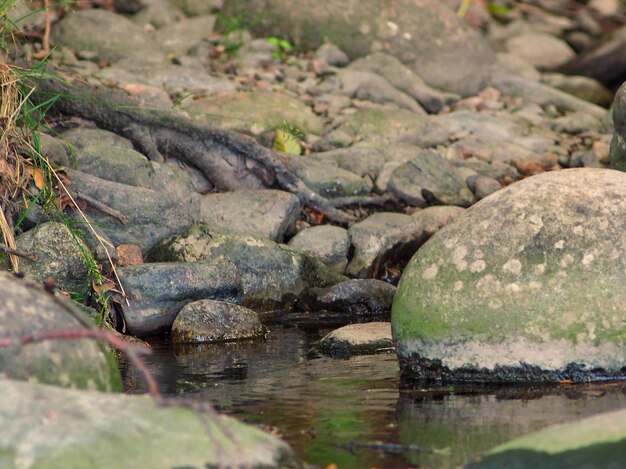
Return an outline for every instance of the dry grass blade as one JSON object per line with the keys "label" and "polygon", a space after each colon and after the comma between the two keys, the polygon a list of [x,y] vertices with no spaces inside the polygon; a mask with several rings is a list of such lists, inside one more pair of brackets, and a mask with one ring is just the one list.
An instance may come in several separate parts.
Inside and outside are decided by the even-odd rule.
{"label": "dry grass blade", "polygon": [[[22,101],[18,86],[18,78],[14,68],[0,60],[0,126],[1,130],[0,141],[0,231],[6,245],[13,250],[17,248],[13,234],[13,228],[10,222],[12,207],[11,201],[21,189],[25,187],[27,181],[23,166],[23,161],[17,149],[24,137],[18,130],[16,120]],[[12,268],[16,273],[19,269],[19,258],[13,254],[9,254]]]}

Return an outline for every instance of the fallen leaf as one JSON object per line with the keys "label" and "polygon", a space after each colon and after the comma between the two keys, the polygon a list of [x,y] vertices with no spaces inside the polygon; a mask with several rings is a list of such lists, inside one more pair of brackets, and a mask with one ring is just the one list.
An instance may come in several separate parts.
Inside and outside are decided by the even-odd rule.
{"label": "fallen leaf", "polygon": [[118,255],[118,264],[123,266],[138,265],[143,264],[143,260],[140,246],[128,244],[121,244],[116,247]]}

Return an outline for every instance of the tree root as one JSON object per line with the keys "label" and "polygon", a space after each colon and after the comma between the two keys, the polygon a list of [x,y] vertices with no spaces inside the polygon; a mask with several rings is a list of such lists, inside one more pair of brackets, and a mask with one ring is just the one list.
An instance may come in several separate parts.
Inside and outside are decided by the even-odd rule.
{"label": "tree root", "polygon": [[298,177],[288,170],[277,153],[261,145],[252,138],[236,132],[198,124],[172,111],[147,109],[118,89],[98,87],[82,83],[70,83],[59,80],[46,80],[37,83],[33,99],[41,105],[54,100],[52,111],[89,120],[102,128],[123,136],[132,141],[136,148],[152,161],[161,162],[168,158],[177,158],[197,168],[221,191],[268,187],[276,187],[295,194],[303,205],[322,213],[330,220],[338,223],[347,224],[355,221],[355,217],[334,207],[331,202],[310,188]]}

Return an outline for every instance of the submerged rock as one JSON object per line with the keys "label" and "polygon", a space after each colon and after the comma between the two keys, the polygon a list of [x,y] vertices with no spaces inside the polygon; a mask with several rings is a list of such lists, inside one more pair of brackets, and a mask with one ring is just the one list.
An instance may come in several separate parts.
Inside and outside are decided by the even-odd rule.
{"label": "submerged rock", "polygon": [[480,469],[510,467],[573,467],[621,468],[626,460],[626,409],[603,413],[573,422],[555,425],[521,437],[492,449],[477,464],[470,464],[467,468]]}
{"label": "submerged rock", "polygon": [[393,345],[392,340],[390,323],[386,322],[373,322],[362,324],[353,324],[342,327],[333,331],[325,336],[320,342],[319,347],[322,352],[335,357],[348,357],[354,355],[368,355],[393,351]]}
{"label": "submerged rock", "polygon": [[172,326],[171,336],[173,343],[208,342],[230,341],[262,337],[267,333],[267,329],[262,325],[257,314],[253,311],[241,306],[225,302],[210,300],[200,300],[186,304],[178,314]]}
{"label": "submerged rock", "polygon": [[436,234],[421,248],[408,265],[400,282],[392,310],[392,326],[404,378],[470,381],[558,381],[564,379],[579,381],[625,377],[626,347],[624,308],[626,301],[626,258],[623,247],[626,228],[626,176],[616,171],[584,168],[545,173],[516,183],[482,200]]}
{"label": "submerged rock", "polygon": [[[119,391],[121,387],[121,378],[113,355],[106,345],[90,339],[67,339],[65,340],[52,340],[0,349],[0,377],[84,389],[95,389],[103,391]],[[86,315],[64,300],[49,293],[42,288],[27,282],[5,272],[0,272],[0,337],[10,337],[15,338],[25,335],[67,329],[83,329],[92,327],[91,321]],[[3,405],[7,403],[7,395],[1,391]],[[19,406],[11,401],[10,406]],[[18,408],[30,410],[26,406]],[[1,432],[5,437],[8,432]]]}
{"label": "submerged rock", "polygon": [[156,469],[170,469],[174,467],[300,467],[288,445],[276,437],[231,418],[210,411],[171,406],[160,406],[149,397],[105,394],[94,392],[67,390],[36,384],[0,379],[0,427],[11,430],[0,432],[0,445],[3,449],[2,468],[35,468],[44,467],[94,469],[98,468],[141,467]]}

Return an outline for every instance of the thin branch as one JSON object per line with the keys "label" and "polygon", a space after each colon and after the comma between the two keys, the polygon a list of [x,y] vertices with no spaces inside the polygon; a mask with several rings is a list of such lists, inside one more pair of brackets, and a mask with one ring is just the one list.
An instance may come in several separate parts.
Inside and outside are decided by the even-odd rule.
{"label": "thin branch", "polygon": [[123,224],[127,223],[128,220],[127,217],[120,212],[110,207],[102,202],[97,200],[82,192],[71,191],[75,198],[82,199],[94,208],[118,220]]}
{"label": "thin branch", "polygon": [[7,254],[24,258],[34,262],[38,261],[37,257],[11,248],[3,244],[0,244],[0,251],[6,252]]}
{"label": "thin branch", "polygon": [[82,329],[64,329],[32,333],[16,337],[0,337],[0,348],[7,348],[16,344],[25,345],[50,340],[90,339],[99,340],[104,340],[117,349],[123,351],[132,363],[142,375],[147,385],[150,396],[159,404],[163,399],[157,383],[141,356],[152,352],[148,347],[146,347],[127,342],[110,332],[105,330],[80,328]]}

